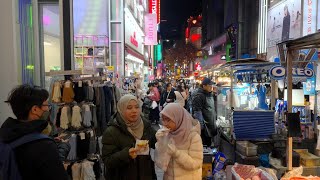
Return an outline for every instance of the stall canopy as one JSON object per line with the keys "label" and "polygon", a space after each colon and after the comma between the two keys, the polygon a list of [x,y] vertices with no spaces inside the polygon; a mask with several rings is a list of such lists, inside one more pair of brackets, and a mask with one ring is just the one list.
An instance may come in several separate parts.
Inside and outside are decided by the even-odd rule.
{"label": "stall canopy", "polygon": [[225,64],[218,68],[223,69],[233,68],[231,69],[235,70],[240,70],[256,68],[261,67],[274,65],[277,63],[267,61],[260,59],[253,58],[250,58],[246,59],[238,59],[234,61],[229,62]]}
{"label": "stall canopy", "polygon": [[[297,65],[297,63],[301,65],[301,63],[308,64],[308,62],[295,61],[296,59],[296,55],[299,50],[307,49],[320,48],[320,32],[316,33],[293,40],[286,41],[278,44],[278,49],[280,60],[281,63],[286,65],[287,71],[286,75],[287,77],[287,108],[288,112],[292,112],[292,68],[294,64]],[[288,157],[288,170],[292,170],[292,137],[289,137],[288,140],[288,153],[287,151]]]}

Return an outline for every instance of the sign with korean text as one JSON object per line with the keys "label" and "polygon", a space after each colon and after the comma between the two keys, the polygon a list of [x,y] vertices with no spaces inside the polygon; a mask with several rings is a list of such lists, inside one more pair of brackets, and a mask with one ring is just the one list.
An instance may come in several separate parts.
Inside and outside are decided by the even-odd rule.
{"label": "sign with korean text", "polygon": [[315,0],[304,0],[303,22],[303,36],[317,32],[316,31],[317,13],[317,1]]}

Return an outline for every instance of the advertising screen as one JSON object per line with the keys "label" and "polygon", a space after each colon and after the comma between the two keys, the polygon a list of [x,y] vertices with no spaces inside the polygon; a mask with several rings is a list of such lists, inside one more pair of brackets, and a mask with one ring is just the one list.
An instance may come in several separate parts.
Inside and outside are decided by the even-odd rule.
{"label": "advertising screen", "polygon": [[302,14],[301,7],[301,1],[291,0],[285,0],[270,8],[268,11],[268,19],[267,42],[267,47],[272,47],[276,46],[277,43],[291,39],[295,39],[296,38],[301,37]]}

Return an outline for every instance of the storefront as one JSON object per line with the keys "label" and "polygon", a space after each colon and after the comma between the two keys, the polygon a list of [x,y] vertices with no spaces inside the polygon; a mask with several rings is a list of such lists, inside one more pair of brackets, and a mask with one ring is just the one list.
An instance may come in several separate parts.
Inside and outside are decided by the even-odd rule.
{"label": "storefront", "polygon": [[138,5],[134,4],[130,3],[131,4],[127,4],[124,11],[125,11],[124,15],[125,15],[125,50],[125,73],[124,75],[125,77],[137,75],[139,76],[143,76],[144,72],[145,52],[145,47],[143,43],[143,37],[145,36],[144,32],[142,28],[143,16],[143,11],[140,11],[135,8]]}
{"label": "storefront", "polygon": [[319,14],[320,2],[319,0],[309,1],[311,0],[300,0],[294,1],[284,0],[282,1],[274,1],[270,6],[268,10],[267,31],[267,60],[271,61],[275,61],[279,58],[277,49],[276,45],[281,42],[298,38],[314,33],[320,28],[320,18]]}

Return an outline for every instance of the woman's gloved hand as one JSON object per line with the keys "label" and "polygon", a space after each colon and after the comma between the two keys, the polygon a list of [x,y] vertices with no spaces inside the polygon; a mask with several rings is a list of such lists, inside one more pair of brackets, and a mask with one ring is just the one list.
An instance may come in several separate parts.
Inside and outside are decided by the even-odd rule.
{"label": "woman's gloved hand", "polygon": [[162,131],[157,131],[155,135],[157,140],[157,141],[161,141],[162,139],[165,135],[166,134]]}
{"label": "woman's gloved hand", "polygon": [[176,157],[177,150],[176,146],[173,144],[168,144],[168,152],[167,150],[168,154],[169,154],[174,157],[175,155]]}

